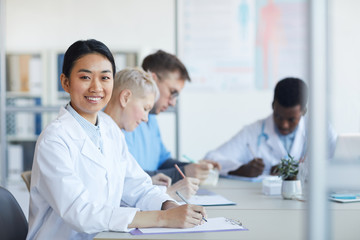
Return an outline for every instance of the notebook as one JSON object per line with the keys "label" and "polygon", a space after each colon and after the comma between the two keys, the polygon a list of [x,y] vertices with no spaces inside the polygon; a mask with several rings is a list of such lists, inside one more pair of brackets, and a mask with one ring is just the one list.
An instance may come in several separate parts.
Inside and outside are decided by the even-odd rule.
{"label": "notebook", "polygon": [[216,218],[207,218],[208,221],[201,225],[196,226],[192,228],[137,228],[129,232],[133,235],[154,234],[162,234],[185,233],[196,233],[207,232],[230,231],[244,231],[249,230],[242,226],[243,225],[239,221],[222,217],[218,217]]}
{"label": "notebook", "polygon": [[358,193],[334,193],[330,195],[329,199],[333,201],[343,203],[360,202],[360,194]]}
{"label": "notebook", "polygon": [[[236,205],[236,203],[229,200],[222,196],[210,191],[206,189],[199,189],[196,194],[196,195],[193,196],[187,201],[191,204],[205,206],[221,206]],[[178,202],[181,204],[186,204],[183,202]]]}

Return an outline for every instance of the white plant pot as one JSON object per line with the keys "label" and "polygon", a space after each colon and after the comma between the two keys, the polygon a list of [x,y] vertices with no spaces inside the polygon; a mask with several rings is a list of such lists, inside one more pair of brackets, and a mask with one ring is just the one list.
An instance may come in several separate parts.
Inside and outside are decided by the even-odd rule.
{"label": "white plant pot", "polygon": [[284,180],[282,183],[282,185],[281,192],[284,199],[292,199],[300,196],[302,193],[301,181],[299,180]]}

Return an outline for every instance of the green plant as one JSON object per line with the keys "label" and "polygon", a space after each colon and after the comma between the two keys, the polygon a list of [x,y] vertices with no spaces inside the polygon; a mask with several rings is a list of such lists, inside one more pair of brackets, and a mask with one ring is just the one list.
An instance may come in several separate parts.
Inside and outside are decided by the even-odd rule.
{"label": "green plant", "polygon": [[288,154],[288,158],[283,158],[282,157],[281,162],[278,167],[278,173],[280,177],[284,180],[296,180],[299,169],[299,163],[294,160],[294,156],[293,158],[290,154]]}

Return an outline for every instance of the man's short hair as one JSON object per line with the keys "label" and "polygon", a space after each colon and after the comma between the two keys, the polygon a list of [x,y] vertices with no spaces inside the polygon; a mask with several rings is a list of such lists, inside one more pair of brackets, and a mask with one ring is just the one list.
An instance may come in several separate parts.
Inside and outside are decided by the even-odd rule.
{"label": "man's short hair", "polygon": [[167,76],[167,74],[177,71],[179,72],[181,79],[191,81],[187,70],[183,63],[174,55],[161,50],[158,50],[158,51],[154,53],[149,55],[143,60],[142,67],[145,71],[149,71],[154,73],[156,74],[161,78],[163,78]]}
{"label": "man's short hair", "polygon": [[289,77],[281,80],[276,84],[274,95],[274,102],[276,101],[278,103],[282,106],[285,107],[293,107],[299,105],[300,105],[302,110],[306,109],[306,105],[308,100],[308,88],[305,82],[298,78]]}

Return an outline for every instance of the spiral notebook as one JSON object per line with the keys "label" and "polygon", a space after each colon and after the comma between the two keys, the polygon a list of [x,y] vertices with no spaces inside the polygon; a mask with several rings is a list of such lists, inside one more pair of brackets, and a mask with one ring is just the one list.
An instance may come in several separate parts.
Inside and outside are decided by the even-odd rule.
{"label": "spiral notebook", "polygon": [[218,217],[216,218],[208,218],[204,224],[196,226],[192,228],[141,228],[137,228],[129,232],[133,235],[156,234],[162,234],[185,233],[193,233],[208,232],[231,231],[248,231],[239,221],[223,217]]}

